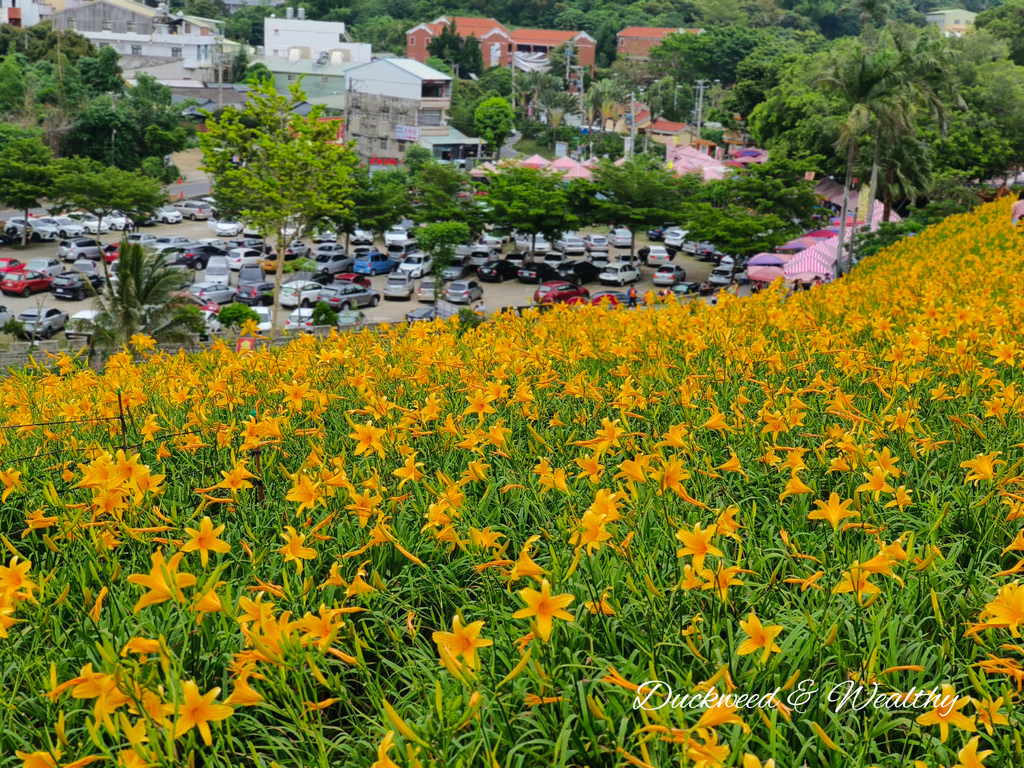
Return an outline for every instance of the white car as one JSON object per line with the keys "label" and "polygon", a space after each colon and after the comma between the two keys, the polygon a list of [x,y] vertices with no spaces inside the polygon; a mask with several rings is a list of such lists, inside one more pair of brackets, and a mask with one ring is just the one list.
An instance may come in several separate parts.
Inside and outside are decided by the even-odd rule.
{"label": "white car", "polygon": [[153,217],[158,223],[173,224],[181,223],[183,219],[181,212],[170,206],[164,206],[156,211]]}
{"label": "white car", "polygon": [[603,284],[616,284],[624,286],[628,283],[640,281],[640,273],[638,269],[625,262],[610,262],[598,276],[599,282]]}
{"label": "white car", "polygon": [[[56,219],[48,217],[32,218],[29,220],[30,234],[30,239],[37,241],[42,240],[48,240],[67,239],[67,235],[62,235],[61,232],[64,231]],[[79,226],[79,231],[75,234],[81,234],[81,229]]]}
{"label": "white car", "polygon": [[374,239],[374,235],[373,231],[361,228],[357,228],[350,234],[350,245],[373,245]]}
{"label": "white car", "polygon": [[209,282],[225,285],[230,285],[231,270],[228,257],[222,256],[211,256],[208,261],[204,270],[204,279]]}
{"label": "white car", "polygon": [[671,254],[666,247],[658,245],[648,246],[649,250],[645,262],[649,266],[660,266],[671,262],[675,254]]}
{"label": "white car", "polygon": [[431,271],[433,264],[431,256],[423,253],[413,253],[408,255],[398,268],[398,272],[408,273],[412,278],[421,278]]}
{"label": "white car", "polygon": [[217,236],[222,237],[235,237],[240,235],[244,231],[244,226],[241,222],[233,220],[219,220],[214,223],[212,228]]}
{"label": "white car", "polygon": [[608,252],[609,248],[609,244],[607,239],[604,235],[596,234],[589,234],[582,238],[586,249],[588,253],[601,252]]}
{"label": "white car", "polygon": [[128,242],[132,244],[137,244],[144,247],[154,247],[157,243],[157,239],[156,235],[149,233],[134,233],[128,235]]}
{"label": "white car", "polygon": [[630,230],[623,228],[618,228],[611,231],[608,236],[608,242],[613,246],[617,248],[628,248],[632,245],[633,234]]}
{"label": "white car", "polygon": [[204,318],[205,325],[210,333],[217,333],[223,330],[223,325],[219,322],[217,313],[211,310],[201,310]]}
{"label": "white car", "polygon": [[312,241],[317,244],[322,243],[332,243],[337,241],[337,233],[331,229],[318,229],[312,235]]}
{"label": "white car", "polygon": [[681,250],[686,242],[688,232],[679,228],[672,228],[665,231],[663,240],[665,247],[677,250]]}
{"label": "white car", "polygon": [[94,331],[93,323],[99,314],[98,310],[83,310],[70,317],[65,326],[65,336],[67,339],[80,338],[89,338]]}
{"label": "white car", "polygon": [[61,238],[75,237],[80,236],[86,233],[85,226],[80,222],[68,216],[57,216],[52,218],[58,223]]}
{"label": "white car", "polygon": [[56,259],[52,258],[41,257],[29,260],[22,269],[26,271],[36,271],[52,277],[62,274],[65,270],[64,265]]}
{"label": "white car", "polygon": [[486,245],[500,250],[507,239],[489,232],[484,232],[479,239],[480,244]]}
{"label": "white car", "polygon": [[101,222],[95,215],[86,213],[76,213],[71,215],[76,222],[81,225],[85,234],[91,234],[95,235],[108,233],[110,229],[110,224],[109,219],[105,216]]}
{"label": "white car", "polygon": [[313,308],[300,308],[293,311],[288,317],[285,324],[285,330],[294,332],[309,331],[313,325],[312,320]]}
{"label": "white car", "polygon": [[281,307],[311,307],[317,303],[321,287],[319,283],[305,280],[297,280],[281,286],[279,302]]}
{"label": "white car", "polygon": [[257,265],[265,258],[262,252],[251,248],[236,248],[229,251],[227,257],[228,263],[231,270],[237,272],[244,266]]}
{"label": "white car", "polygon": [[573,233],[566,233],[555,243],[554,248],[562,253],[566,255],[581,255],[587,252],[586,245],[582,239]]}
{"label": "white car", "polygon": [[384,237],[385,246],[400,245],[405,245],[414,241],[414,239],[406,228],[402,227],[395,227],[385,232]]}
{"label": "white car", "polygon": [[125,214],[119,211],[113,211],[103,217],[103,224],[108,225],[111,230],[126,231],[132,228],[133,224],[132,219]]}
{"label": "white car", "polygon": [[195,241],[201,245],[208,246],[222,250],[226,252],[229,250],[225,241],[219,238],[204,238],[197,241]]}
{"label": "white car", "polygon": [[514,241],[516,249],[522,250],[545,251],[551,250],[551,244],[547,241],[545,236],[538,233],[535,238],[531,235],[516,233]]}
{"label": "white car", "polygon": [[183,246],[191,243],[192,242],[189,238],[182,236],[164,236],[155,239],[154,245],[153,247],[158,249],[162,246]]}
{"label": "white car", "polygon": [[272,327],[272,312],[270,308],[263,306],[255,306],[250,308],[258,315],[257,327],[260,333],[268,333]]}

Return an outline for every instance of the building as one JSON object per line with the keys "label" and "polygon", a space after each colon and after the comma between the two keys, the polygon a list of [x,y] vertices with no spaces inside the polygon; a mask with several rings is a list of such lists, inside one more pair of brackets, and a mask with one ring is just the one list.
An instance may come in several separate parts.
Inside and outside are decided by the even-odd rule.
{"label": "building", "polygon": [[288,93],[291,86],[299,84],[310,103],[322,105],[328,109],[340,111],[344,110],[346,101],[345,91],[347,87],[346,73],[363,62],[337,62],[329,60],[303,58],[295,60],[267,56],[256,61],[264,64],[274,74],[274,86],[278,93]]}
{"label": "building", "polygon": [[121,65],[125,71],[148,71],[162,79],[216,80],[216,63],[223,40],[221,22],[189,16],[180,13],[170,14],[164,4],[154,8],[129,0],[95,0],[53,13],[53,28],[58,31],[75,30],[98,47],[111,46],[121,54]]}
{"label": "building", "polygon": [[16,28],[26,28],[34,26],[42,21],[51,19],[54,9],[51,5],[38,2],[34,0],[0,0],[0,24],[7,24]]}
{"label": "building", "polygon": [[358,154],[369,161],[395,162],[400,160],[409,146],[416,144],[430,149],[438,160],[457,162],[479,156],[481,141],[464,135],[449,126],[447,112],[451,105],[452,78],[413,59],[386,58],[353,67],[346,72],[348,104],[346,110],[348,140],[355,140]]}
{"label": "building", "polygon": [[973,27],[977,14],[963,9],[953,9],[949,10],[938,10],[926,14],[927,23],[937,25],[946,36],[960,36]]}
{"label": "building", "polygon": [[267,57],[285,58],[294,61],[308,59],[335,64],[346,62],[370,62],[372,57],[370,44],[352,42],[343,23],[306,20],[304,8],[294,9],[288,6],[285,10],[285,18],[267,17],[264,21],[264,50]]}
{"label": "building", "polygon": [[702,34],[702,29],[640,27],[631,26],[622,30],[617,36],[617,56],[633,59],[647,60],[650,54],[650,50],[660,44],[669,34]]}
{"label": "building", "polygon": [[226,6],[228,10],[232,14],[241,9],[245,8],[262,6],[266,5],[275,8],[284,5],[285,0],[224,0]]}
{"label": "building", "polygon": [[547,60],[554,49],[567,44],[574,48],[580,65],[588,69],[593,75],[596,47],[596,41],[588,34],[577,31],[526,29],[510,30],[495,20],[487,18],[453,17],[442,16],[432,22],[419,25],[407,31],[407,57],[423,63],[429,57],[428,46],[431,40],[451,22],[455,23],[459,35],[463,40],[473,35],[480,43],[485,67],[508,67],[514,59],[520,69],[536,69],[534,62],[540,59]]}

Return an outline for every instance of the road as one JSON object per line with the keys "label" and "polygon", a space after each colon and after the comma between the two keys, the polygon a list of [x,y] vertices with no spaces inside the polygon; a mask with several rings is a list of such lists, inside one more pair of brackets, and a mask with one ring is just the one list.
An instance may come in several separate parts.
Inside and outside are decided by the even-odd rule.
{"label": "road", "polygon": [[[504,306],[530,305],[536,286],[510,281],[502,284],[483,283],[485,306],[490,313]],[[16,315],[25,309],[41,306],[57,306],[73,316],[76,312],[92,308],[92,299],[77,302],[60,300],[46,292],[27,298],[16,296],[0,296],[0,304]],[[186,220],[180,224],[172,225],[165,224],[142,228],[144,232],[151,232],[159,236],[174,234],[196,239],[215,237],[209,222]],[[410,301],[393,301],[383,299],[377,307],[363,309],[369,321],[402,322],[406,313],[420,305],[415,298]],[[12,256],[24,262],[38,256],[56,257],[56,243],[31,243],[25,251],[15,247],[0,248],[0,257]],[[682,265],[687,271],[687,280],[704,281],[713,266],[681,253],[676,256],[675,263]],[[650,282],[654,269],[646,266],[642,271],[642,279],[636,286],[641,296],[653,287]],[[371,278],[372,287],[382,294],[386,276],[380,275]],[[102,242],[117,242],[121,233],[113,232],[101,237]],[[279,326],[283,327],[290,310],[282,309],[279,313]],[[592,294],[607,288],[596,284],[586,286]],[[205,279],[202,272],[190,273],[196,283]],[[612,250],[612,254],[628,260],[628,252]],[[237,285],[237,274],[231,276],[232,285]],[[580,235],[596,230],[581,230]],[[509,251],[512,247],[505,245],[504,252]],[[646,242],[638,240],[638,248]],[[383,242],[377,245],[383,249]]]}

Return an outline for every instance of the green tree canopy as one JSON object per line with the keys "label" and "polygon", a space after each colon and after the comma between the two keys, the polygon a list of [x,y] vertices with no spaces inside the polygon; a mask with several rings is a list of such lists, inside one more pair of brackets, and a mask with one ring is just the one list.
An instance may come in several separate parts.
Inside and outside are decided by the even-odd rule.
{"label": "green tree canopy", "polygon": [[[22,212],[26,220],[29,210],[40,206],[54,195],[56,171],[51,150],[36,136],[10,139],[0,150],[0,203]],[[26,243],[28,232],[27,226],[22,233],[22,245]]]}
{"label": "green tree canopy", "polygon": [[499,153],[505,142],[514,130],[514,113],[510,104],[501,97],[493,97],[482,102],[477,108],[475,114],[475,123],[477,135],[482,138],[495,155]]}
{"label": "green tree canopy", "polygon": [[487,201],[491,208],[494,224],[506,231],[524,234],[534,241],[537,234],[543,235],[552,243],[565,232],[572,230],[579,222],[569,203],[568,191],[561,175],[546,170],[513,165],[500,165],[497,171],[488,173]]}

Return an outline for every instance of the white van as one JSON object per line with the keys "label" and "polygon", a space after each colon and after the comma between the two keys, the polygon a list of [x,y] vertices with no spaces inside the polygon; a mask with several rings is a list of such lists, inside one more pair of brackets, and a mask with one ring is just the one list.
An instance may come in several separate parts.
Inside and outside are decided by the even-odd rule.
{"label": "white van", "polygon": [[93,324],[99,313],[97,310],[82,310],[71,317],[68,321],[65,327],[65,336],[69,339],[88,339],[94,332]]}
{"label": "white van", "polygon": [[230,285],[230,279],[231,271],[227,256],[211,256],[208,261],[204,273],[206,281],[226,285]]}

